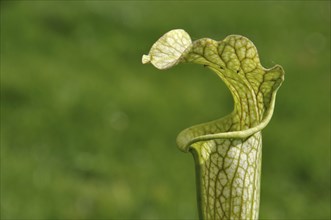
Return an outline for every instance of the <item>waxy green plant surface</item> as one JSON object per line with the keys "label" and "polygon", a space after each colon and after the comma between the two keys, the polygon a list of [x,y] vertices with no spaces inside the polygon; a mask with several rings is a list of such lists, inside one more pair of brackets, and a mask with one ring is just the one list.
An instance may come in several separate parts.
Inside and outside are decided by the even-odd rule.
{"label": "waxy green plant surface", "polygon": [[177,29],[167,33],[158,40],[152,47],[148,55],[143,55],[142,63],[152,63],[157,69],[168,69],[180,63],[188,62],[204,65],[217,74],[224,82],[230,90],[234,100],[234,109],[232,113],[220,119],[190,127],[180,133],[177,138],[177,143],[180,149],[185,152],[189,151],[193,154],[196,164],[199,212],[200,219],[258,219],[259,208],[262,142],[261,131],[268,123],[273,115],[276,93],[284,79],[284,72],[281,66],[277,65],[267,70],[261,65],[256,48],[250,40],[242,36],[236,35],[231,35],[220,41],[205,38],[192,42],[189,35],[183,30]]}

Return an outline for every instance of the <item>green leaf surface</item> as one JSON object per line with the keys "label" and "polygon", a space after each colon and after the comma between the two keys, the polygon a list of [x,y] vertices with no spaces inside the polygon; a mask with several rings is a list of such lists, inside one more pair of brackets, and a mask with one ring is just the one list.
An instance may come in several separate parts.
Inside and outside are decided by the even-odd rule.
{"label": "green leaf surface", "polygon": [[282,67],[277,65],[267,70],[261,65],[256,47],[249,39],[239,35],[231,35],[220,41],[204,38],[192,42],[189,36],[184,30],[176,29],[165,34],[153,45],[148,55],[143,55],[142,63],[152,63],[157,69],[168,69],[180,63],[194,63],[203,65],[217,74],[229,88],[234,100],[234,109],[231,114],[216,120],[187,128],[178,135],[177,142],[179,149],[185,152],[191,151],[195,159],[197,174],[199,213],[201,219],[258,219],[261,166],[261,156],[262,142],[261,131],[269,122],[272,116],[275,104],[276,92],[284,80],[284,71]]}

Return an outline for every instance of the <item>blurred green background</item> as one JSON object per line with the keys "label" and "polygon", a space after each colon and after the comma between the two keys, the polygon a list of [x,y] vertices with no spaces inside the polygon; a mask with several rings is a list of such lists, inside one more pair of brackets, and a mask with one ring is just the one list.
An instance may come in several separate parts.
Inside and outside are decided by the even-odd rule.
{"label": "blurred green background", "polygon": [[151,65],[141,65],[141,55],[147,53],[154,42],[167,31],[177,28],[185,29],[194,40],[205,37],[221,40],[230,34],[241,34],[252,40],[258,48],[262,64],[268,68],[280,63],[286,71],[286,81],[279,90],[273,119],[264,131],[263,162],[260,219],[330,219],[330,1],[324,1],[237,1],[207,2],[187,1],[179,2],[125,1],[1,1],[1,219],[197,219],[194,164],[192,156],[181,152],[176,148],[175,139],[179,131],[193,124],[209,121],[228,114],[232,109],[233,101],[228,90],[215,74],[198,65],[181,65],[166,71],[159,71]]}

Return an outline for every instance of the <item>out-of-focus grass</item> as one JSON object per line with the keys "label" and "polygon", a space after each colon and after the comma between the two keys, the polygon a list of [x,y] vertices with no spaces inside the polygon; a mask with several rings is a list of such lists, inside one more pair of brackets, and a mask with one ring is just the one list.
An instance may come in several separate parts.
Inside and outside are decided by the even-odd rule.
{"label": "out-of-focus grass", "polygon": [[193,161],[191,155],[178,152],[175,143],[175,137],[180,130],[193,124],[219,118],[232,110],[232,98],[221,81],[214,74],[199,66],[182,65],[170,70],[161,72],[152,67],[141,64],[141,57],[162,34],[174,28],[183,28],[195,39],[206,37],[221,39],[230,34],[241,34],[251,39],[258,48],[263,65],[269,67],[280,63],[286,71],[286,80],[279,92],[274,118],[264,132],[263,164],[260,219],[330,219],[330,2],[270,1],[179,2],[55,1],[1,1],[1,219],[192,219],[197,218]]}

